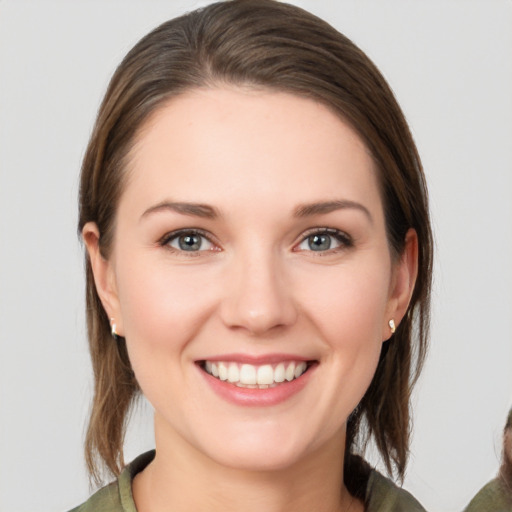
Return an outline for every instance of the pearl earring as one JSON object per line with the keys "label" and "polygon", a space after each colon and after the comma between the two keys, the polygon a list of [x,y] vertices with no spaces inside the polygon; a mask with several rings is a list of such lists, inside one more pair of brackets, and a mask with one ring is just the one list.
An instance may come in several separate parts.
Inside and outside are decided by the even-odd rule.
{"label": "pearl earring", "polygon": [[118,341],[120,337],[120,336],[117,332],[116,328],[116,324],[114,318],[112,318],[110,319],[111,327],[111,334],[114,340]]}
{"label": "pearl earring", "polygon": [[390,319],[388,323],[389,326],[392,334],[394,334],[396,330],[396,328],[395,324],[394,319]]}

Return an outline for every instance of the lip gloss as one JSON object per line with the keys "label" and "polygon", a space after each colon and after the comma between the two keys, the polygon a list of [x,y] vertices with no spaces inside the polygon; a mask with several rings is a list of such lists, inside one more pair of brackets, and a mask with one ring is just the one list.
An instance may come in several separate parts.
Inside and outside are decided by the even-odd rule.
{"label": "lip gloss", "polygon": [[245,406],[265,407],[279,404],[285,401],[301,391],[305,387],[317,365],[312,365],[306,372],[299,377],[291,381],[287,381],[278,384],[274,387],[264,388],[265,389],[240,387],[233,383],[226,381],[222,381],[208,373],[198,366],[198,370],[207,383],[216,394],[225,400],[236,405]]}

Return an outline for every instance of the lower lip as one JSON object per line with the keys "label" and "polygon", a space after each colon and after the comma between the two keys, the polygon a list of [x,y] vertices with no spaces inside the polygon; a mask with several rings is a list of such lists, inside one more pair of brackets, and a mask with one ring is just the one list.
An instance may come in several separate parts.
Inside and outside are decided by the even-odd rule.
{"label": "lower lip", "polygon": [[306,372],[299,377],[289,382],[282,383],[272,388],[261,389],[257,388],[247,388],[239,387],[227,381],[222,381],[212,376],[199,367],[198,368],[207,383],[215,393],[225,400],[234,404],[244,406],[264,407],[276,405],[286,401],[298,393],[305,387],[317,365],[312,365]]}

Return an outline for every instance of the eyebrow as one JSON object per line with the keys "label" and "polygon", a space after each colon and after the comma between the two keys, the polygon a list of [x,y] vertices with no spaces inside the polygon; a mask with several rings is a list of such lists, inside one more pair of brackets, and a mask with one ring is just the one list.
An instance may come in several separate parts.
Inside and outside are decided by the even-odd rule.
{"label": "eyebrow", "polygon": [[141,217],[141,219],[150,214],[159,212],[168,211],[174,212],[185,215],[194,216],[202,218],[213,219],[219,217],[218,211],[214,208],[208,205],[199,203],[177,202],[164,201],[145,210]]}
{"label": "eyebrow", "polygon": [[317,202],[308,204],[300,205],[295,209],[294,216],[299,218],[330,213],[334,211],[345,209],[355,209],[364,213],[372,224],[373,223],[373,219],[369,210],[363,205],[357,202],[346,200],[330,200],[332,201]]}
{"label": "eyebrow", "polygon": [[[143,218],[150,214],[159,212],[168,211],[175,212],[180,214],[193,216],[210,219],[215,219],[220,216],[217,210],[213,207],[205,204],[197,203],[164,201],[145,210],[141,217]],[[331,201],[318,202],[300,205],[294,210],[294,217],[300,218],[317,215],[327,214],[337,210],[348,209],[355,209],[364,213],[372,223],[373,219],[368,209],[360,203],[348,200],[333,200]]]}

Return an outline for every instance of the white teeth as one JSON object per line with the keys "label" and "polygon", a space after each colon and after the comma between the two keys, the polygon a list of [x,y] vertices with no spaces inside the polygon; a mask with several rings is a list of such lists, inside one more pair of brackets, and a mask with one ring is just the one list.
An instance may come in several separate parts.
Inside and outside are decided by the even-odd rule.
{"label": "white teeth", "polygon": [[226,364],[222,362],[218,362],[219,379],[224,381],[228,379],[228,368]]}
{"label": "white teeth", "polygon": [[247,364],[243,364],[240,369],[239,380],[241,384],[252,385],[257,384],[256,368],[254,366]]}
{"label": "white teeth", "polygon": [[296,378],[300,377],[304,372],[306,370],[307,366],[305,362],[301,362],[303,363],[298,364],[295,369],[294,376]]}
{"label": "white teeth", "polygon": [[258,368],[257,373],[257,383],[261,385],[271,385],[274,381],[274,373],[271,365],[263,365]]}
{"label": "white teeth", "polygon": [[299,362],[292,361],[287,363],[282,362],[274,366],[267,364],[259,366],[248,364],[240,364],[233,362],[217,362],[205,361],[204,366],[204,370],[211,375],[223,381],[227,381],[240,387],[264,389],[275,386],[286,381],[290,382],[295,379],[300,377],[306,371],[308,367],[307,363],[303,361]]}
{"label": "white teeth", "polygon": [[280,383],[284,382],[285,378],[285,367],[284,363],[279,363],[275,369],[274,374],[274,380],[276,383]]}
{"label": "white teeth", "polygon": [[291,381],[294,379],[295,375],[295,364],[296,363],[292,362],[287,366],[285,373],[285,377],[287,381]]}
{"label": "white teeth", "polygon": [[232,383],[235,383],[239,381],[239,372],[238,365],[235,363],[230,363],[228,369],[228,376],[227,380]]}

